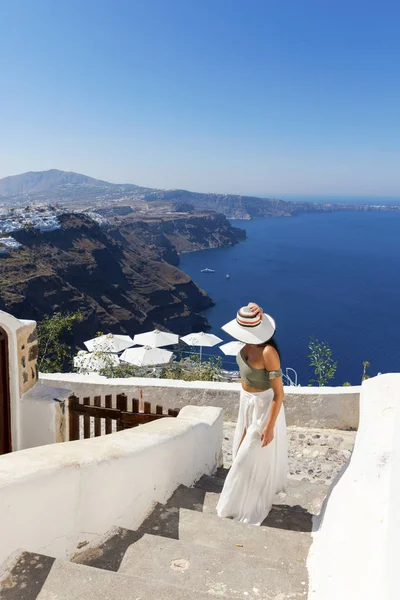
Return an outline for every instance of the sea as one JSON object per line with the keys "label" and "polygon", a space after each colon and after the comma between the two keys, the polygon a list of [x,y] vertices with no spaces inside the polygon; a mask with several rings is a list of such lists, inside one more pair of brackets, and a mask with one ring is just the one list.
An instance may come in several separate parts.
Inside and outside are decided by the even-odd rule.
{"label": "sea", "polygon": [[[335,212],[253,220],[235,220],[231,223],[246,230],[248,239],[234,246],[188,253],[181,256],[180,268],[214,299],[217,304],[203,313],[211,324],[210,331],[226,341],[231,339],[220,328],[226,322],[234,318],[239,307],[251,301],[259,303],[277,322],[276,338],[281,350],[283,367],[296,370],[298,384],[307,385],[314,376],[308,356],[310,335],[327,343],[337,364],[336,374],[329,385],[342,385],[345,381],[357,386],[361,381],[364,360],[370,363],[367,373],[371,376],[381,373],[400,371],[400,211],[394,212]],[[235,370],[235,357],[225,357],[218,348],[203,348],[203,355],[223,356],[223,367]],[[215,269],[215,273],[200,273],[203,268]]]}

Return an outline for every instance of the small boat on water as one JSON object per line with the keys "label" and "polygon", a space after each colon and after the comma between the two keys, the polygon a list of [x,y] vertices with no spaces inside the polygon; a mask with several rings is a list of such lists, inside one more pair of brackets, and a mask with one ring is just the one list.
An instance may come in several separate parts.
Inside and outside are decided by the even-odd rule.
{"label": "small boat on water", "polygon": [[205,268],[200,271],[203,273],[213,273],[216,271],[214,270],[209,268]]}
{"label": "small boat on water", "polygon": [[226,279],[230,279],[230,275],[228,272],[226,275]]}

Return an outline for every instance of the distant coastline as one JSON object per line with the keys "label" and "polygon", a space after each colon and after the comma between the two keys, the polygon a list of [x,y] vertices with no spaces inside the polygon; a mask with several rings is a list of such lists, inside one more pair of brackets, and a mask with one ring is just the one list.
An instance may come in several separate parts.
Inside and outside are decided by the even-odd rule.
{"label": "distant coastline", "polygon": [[284,196],[283,194],[282,199],[289,202],[307,202],[321,204],[358,205],[381,206],[400,206],[400,196],[371,196],[363,195],[357,196],[335,195],[303,195]]}
{"label": "distant coastline", "polygon": [[316,196],[292,196],[288,200],[242,195],[194,192],[182,189],[173,189],[169,190],[141,187],[134,184],[114,184],[76,173],[52,169],[48,171],[26,173],[0,179],[0,203],[9,208],[13,206],[23,206],[29,204],[59,204],[63,209],[101,211],[111,207],[115,210],[127,207],[137,214],[158,214],[185,213],[211,211],[223,214],[230,219],[243,219],[247,220],[277,216],[289,216],[303,213],[349,211],[393,211],[400,210],[400,201],[393,204],[393,199],[378,197],[365,197],[358,202],[356,197],[349,198]]}

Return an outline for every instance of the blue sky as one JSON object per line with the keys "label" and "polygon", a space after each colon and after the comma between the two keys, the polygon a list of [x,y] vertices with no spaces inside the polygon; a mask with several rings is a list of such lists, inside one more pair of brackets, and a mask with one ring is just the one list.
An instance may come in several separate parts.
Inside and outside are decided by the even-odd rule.
{"label": "blue sky", "polygon": [[293,194],[400,195],[400,58],[400,6],[397,1],[307,0],[5,0],[0,5],[0,177],[27,171],[54,168],[72,170],[116,182],[129,182],[157,187],[284,196]]}

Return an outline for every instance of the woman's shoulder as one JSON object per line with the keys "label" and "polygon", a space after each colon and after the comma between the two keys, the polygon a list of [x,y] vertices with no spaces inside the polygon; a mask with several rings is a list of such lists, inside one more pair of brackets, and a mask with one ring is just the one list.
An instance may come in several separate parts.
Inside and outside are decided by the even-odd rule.
{"label": "woman's shoulder", "polygon": [[279,355],[275,348],[270,345],[266,345],[263,351],[263,357],[264,363],[268,371],[272,371],[276,370],[280,368],[280,360]]}
{"label": "woman's shoulder", "polygon": [[272,345],[268,344],[263,348],[263,355],[266,356],[279,356],[277,351]]}

